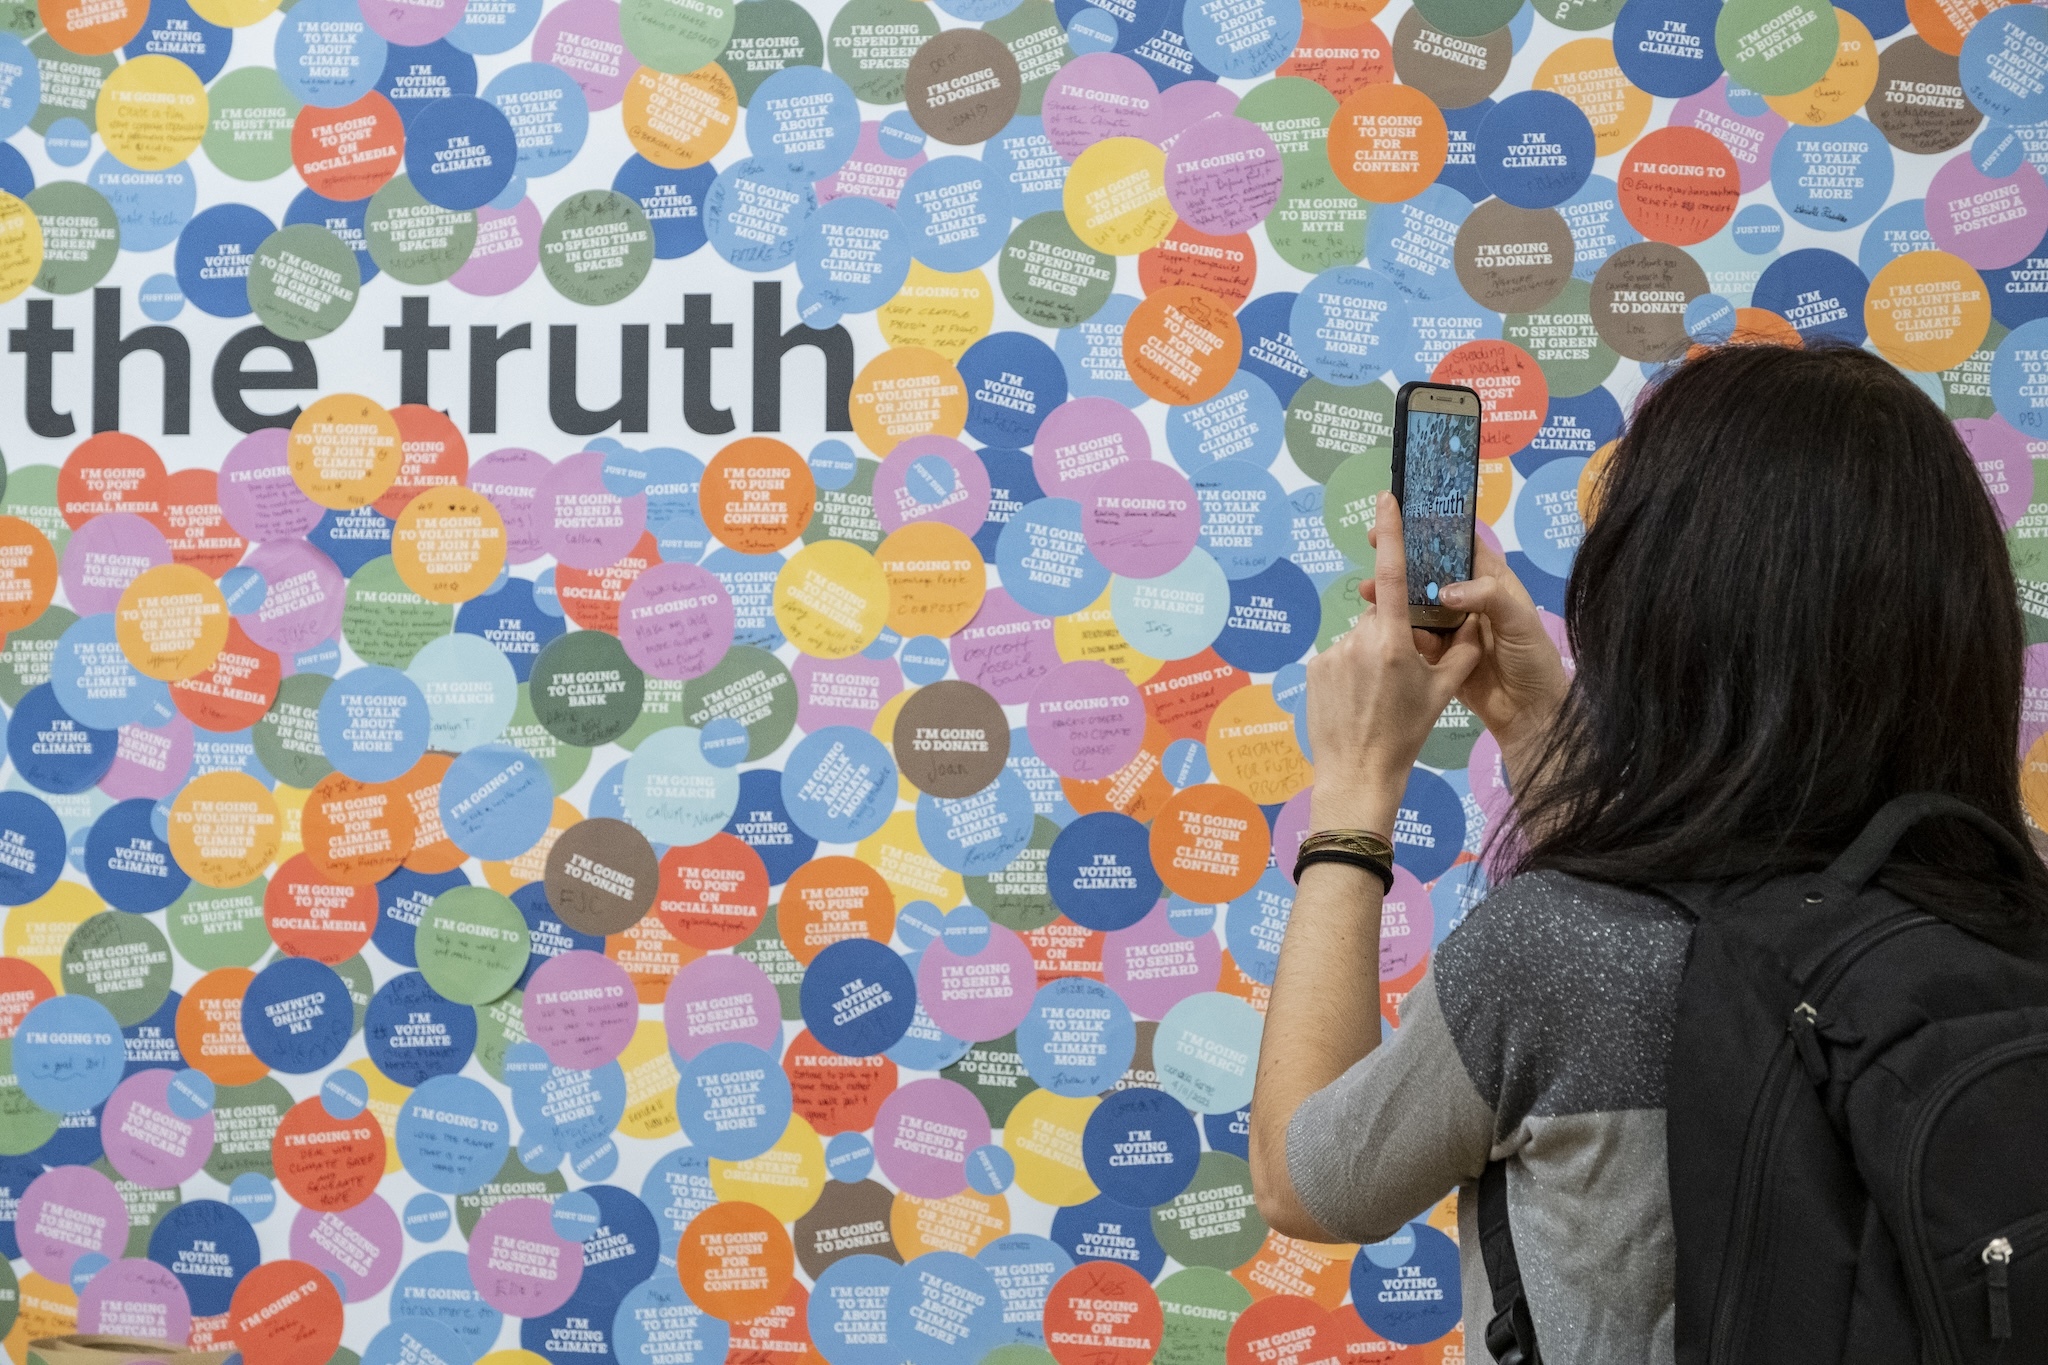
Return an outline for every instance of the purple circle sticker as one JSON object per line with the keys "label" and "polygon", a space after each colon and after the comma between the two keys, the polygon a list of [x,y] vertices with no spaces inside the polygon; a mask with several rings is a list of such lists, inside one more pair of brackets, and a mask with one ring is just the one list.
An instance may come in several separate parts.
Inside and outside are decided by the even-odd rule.
{"label": "purple circle sticker", "polygon": [[1107,397],[1091,396],[1071,399],[1048,413],[1034,440],[1032,462],[1038,485],[1048,497],[1078,498],[1095,478],[1126,464],[1151,460],[1150,442],[1140,418],[1121,403]]}
{"label": "purple circle sticker", "polygon": [[749,959],[728,955],[709,955],[685,965],[671,981],[664,1001],[663,1016],[670,1050],[687,1062],[708,1047],[725,1042],[743,1042],[778,1056],[781,1043],[781,1004],[771,978]]}
{"label": "purple circle sticker", "polygon": [[643,571],[624,594],[619,613],[619,637],[628,657],[650,677],[687,681],[701,676],[721,662],[732,645],[735,628],[735,608],[720,579],[694,563],[664,563]]}
{"label": "purple circle sticker", "polygon": [[170,1107],[169,1094],[174,1071],[154,1066],[125,1078],[107,1101],[99,1126],[106,1156],[119,1176],[147,1189],[173,1189],[198,1172],[213,1151],[215,1122],[211,1111],[192,1118],[179,1117]]}
{"label": "purple circle sticker", "polygon": [[1258,124],[1233,116],[1201,118],[1175,139],[1167,156],[1165,188],[1170,203],[1183,220],[1196,229],[1219,237],[1245,232],[1265,219],[1277,203],[1284,183],[1284,168],[1277,147]]}
{"label": "purple circle sticker", "polygon": [[99,784],[101,790],[118,801],[136,798],[161,799],[179,791],[190,774],[195,750],[195,736],[193,724],[180,713],[163,726],[153,728],[130,724],[119,727],[115,761]]}
{"label": "purple circle sticker", "polygon": [[2009,530],[2016,526],[2030,504],[2035,490],[2034,467],[2029,440],[1999,417],[1984,419],[1960,419],[1953,424],[1969,451],[2004,526]]}
{"label": "purple circle sticker", "polygon": [[114,1182],[96,1170],[80,1166],[57,1166],[36,1177],[19,1196],[14,1228],[21,1252],[35,1272],[61,1284],[68,1282],[73,1263],[83,1255],[118,1256],[126,1246],[129,1228],[127,1209]]}
{"label": "purple circle sticker", "polygon": [[917,971],[917,1000],[944,1033],[971,1042],[984,1042],[999,1038],[1015,1029],[1028,1012],[1038,986],[1033,955],[1022,938],[1004,927],[989,925],[987,943],[971,957],[955,954],[940,939],[923,952]]}
{"label": "purple circle sticker", "polygon": [[548,11],[535,32],[531,47],[531,60],[554,65],[569,75],[583,90],[592,113],[620,104],[626,87],[639,64],[629,54],[621,36],[620,5],[614,0],[571,0]]}
{"label": "purple circle sticker", "polygon": [[[986,465],[966,444],[941,435],[923,435],[904,440],[883,460],[873,479],[873,502],[882,530],[892,533],[910,522],[935,521],[949,525],[971,536],[981,529],[987,517],[992,492]],[[954,475],[948,488],[935,483],[918,462],[936,458],[952,468]]]}
{"label": "purple circle sticker", "polygon": [[1769,183],[1773,153],[1788,124],[1785,119],[1765,106],[1753,114],[1737,113],[1726,100],[1727,78],[1723,76],[1707,89],[1678,100],[1671,113],[1670,127],[1690,127],[1710,133],[1724,144],[1737,163],[1741,191],[1746,194]]}
{"label": "purple circle sticker", "polygon": [[990,589],[974,619],[950,639],[952,660],[957,676],[982,688],[1004,706],[1028,703],[1039,680],[1061,665],[1051,618],[1036,615],[1015,602],[1004,589]]}
{"label": "purple circle sticker", "polygon": [[360,11],[368,26],[392,44],[416,47],[426,45],[444,37],[459,24],[466,10],[466,0],[361,0]]}
{"label": "purple circle sticker", "polygon": [[1213,117],[1233,116],[1239,100],[1238,94],[1211,80],[1183,80],[1161,91],[1157,107],[1154,135],[1160,146],[1171,154],[1180,137],[1191,128]]}
{"label": "purple circle sticker", "polygon": [[1056,151],[1070,163],[1095,142],[1116,137],[1133,137],[1156,141],[1153,125],[1161,104],[1158,88],[1144,68],[1132,58],[1114,53],[1093,53],[1076,57],[1054,75],[1043,98],[1041,115],[1046,136]]}
{"label": "purple circle sticker", "polygon": [[878,660],[857,656],[834,661],[800,654],[791,669],[797,696],[797,723],[807,734],[836,724],[867,730],[884,704],[902,690],[902,671],[893,657]]}
{"label": "purple circle sticker", "polygon": [[476,210],[476,238],[470,256],[449,280],[457,289],[472,296],[493,297],[509,292],[527,280],[539,265],[539,246],[543,223],[540,213],[530,198],[524,198],[511,209],[480,208]]}
{"label": "purple circle sticker", "polygon": [[[539,481],[535,508],[542,547],[564,565],[581,569],[599,569],[618,561],[633,549],[645,528],[645,495],[621,497],[607,489],[602,475],[607,456],[597,451],[584,451],[557,462]],[[584,0],[571,0],[570,9]]]}
{"label": "purple circle sticker", "polygon": [[1103,779],[1117,772],[1137,754],[1144,735],[1145,713],[1140,689],[1123,672],[1099,660],[1064,663],[1045,676],[1034,689],[1027,713],[1027,729],[1034,753],[1060,776],[1078,780]]}
{"label": "purple circle sticker", "polygon": [[1200,504],[1186,476],[1167,464],[1149,460],[1121,465],[1097,477],[1080,497],[1083,532],[1090,550],[1110,572],[1132,578],[1155,578],[1179,566],[1199,541],[1201,526]]}
{"label": "purple circle sticker", "polygon": [[2018,751],[2023,762],[2034,742],[2048,731],[2048,643],[2030,645],[2025,649],[2022,706]]}
{"label": "purple circle sticker", "polygon": [[574,948],[547,959],[531,977],[523,996],[523,1022],[528,1038],[541,1046],[555,1066],[587,1071],[616,1059],[631,1039],[638,1020],[638,992],[625,968],[601,952]]}
{"label": "purple circle sticker", "polygon": [[217,498],[225,519],[236,533],[253,543],[307,536],[317,525],[324,510],[304,494],[292,476],[288,461],[290,432],[285,428],[270,427],[252,433],[232,447],[219,468]]}
{"label": "purple circle sticker", "polygon": [[139,515],[127,513],[103,513],[93,517],[73,531],[60,558],[60,580],[72,609],[83,616],[114,611],[127,585],[147,569],[172,562],[169,545],[159,528]]}
{"label": "purple circle sticker", "polygon": [[891,156],[882,146],[880,121],[863,121],[853,152],[837,171],[816,184],[819,204],[850,195],[873,199],[891,208],[895,207],[910,174],[925,163],[927,155],[920,149],[904,160]]}
{"label": "purple circle sticker", "polygon": [[1429,894],[1420,881],[1404,867],[1396,867],[1393,887],[1383,900],[1380,951],[1382,980],[1391,980],[1408,974],[1427,958],[1433,939],[1434,913]]}
{"label": "purple circle sticker", "polygon": [[552,462],[536,451],[522,448],[505,448],[492,452],[470,468],[467,486],[489,499],[505,523],[508,562],[516,564],[532,561],[546,552],[541,539],[538,503],[541,482],[552,468]]}
{"label": "purple circle sticker", "polygon": [[2042,240],[2044,223],[2048,223],[2048,184],[2031,164],[2023,163],[2013,174],[1999,178],[1983,175],[1965,151],[1944,164],[1932,177],[1925,201],[1925,221],[1936,248],[1953,254],[1978,270],[2001,269],[2021,261]]}
{"label": "purple circle sticker", "polygon": [[880,1105],[874,1128],[875,1157],[883,1173],[902,1191],[920,1198],[945,1198],[967,1189],[966,1164],[970,1153],[990,1140],[991,1130],[987,1114],[973,1092],[962,1085],[939,1077],[910,1083],[895,1090]]}
{"label": "purple circle sticker", "polygon": [[1162,900],[1135,925],[1106,934],[1103,946],[1103,980],[1140,1019],[1160,1020],[1181,1000],[1216,989],[1221,978],[1221,944],[1214,933],[1185,937],[1171,926],[1167,901]]}
{"label": "purple circle sticker", "polygon": [[259,545],[243,562],[262,576],[267,591],[256,609],[236,617],[253,642],[286,657],[308,650],[338,633],[345,603],[343,576],[333,560],[304,540],[279,540]]}
{"label": "purple circle sticker", "polygon": [[380,1195],[373,1194],[362,1203],[340,1213],[301,1208],[290,1229],[289,1246],[291,1256],[324,1271],[338,1283],[347,1302],[358,1302],[380,1293],[397,1275],[404,1239],[399,1216]]}
{"label": "purple circle sticker", "polygon": [[1291,871],[1299,852],[1300,844],[1310,830],[1310,800],[1313,789],[1305,789],[1284,803],[1274,823],[1272,843],[1275,866]]}
{"label": "purple circle sticker", "polygon": [[85,1333],[136,1337],[155,1341],[184,1342],[190,1333],[192,1318],[187,1291],[169,1268],[147,1259],[120,1259],[100,1269],[78,1296],[78,1328]]}
{"label": "purple circle sticker", "polygon": [[479,1295],[493,1308],[511,1317],[532,1318],[551,1313],[572,1298],[583,1272],[582,1246],[554,1231],[551,1202],[536,1198],[517,1198],[495,1205],[479,1219],[469,1239],[467,1258],[471,1281]]}

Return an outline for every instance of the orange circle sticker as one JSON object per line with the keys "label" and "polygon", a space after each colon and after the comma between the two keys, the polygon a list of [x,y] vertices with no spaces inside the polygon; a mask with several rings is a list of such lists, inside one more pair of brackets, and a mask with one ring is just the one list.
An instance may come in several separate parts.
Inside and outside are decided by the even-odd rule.
{"label": "orange circle sticker", "polygon": [[399,474],[391,486],[372,503],[382,515],[395,520],[414,497],[430,489],[448,489],[466,482],[469,462],[467,443],[459,427],[443,412],[421,404],[404,404],[390,411],[400,431],[401,459]]}
{"label": "orange circle sticker", "polygon": [[890,1205],[890,1232],[897,1251],[905,1260],[934,1251],[950,1251],[970,1257],[1011,1231],[1010,1206],[1004,1194],[984,1195],[968,1189],[943,1199],[923,1199],[898,1191]]}
{"label": "orange circle sticker", "polygon": [[883,1054],[847,1058],[821,1045],[807,1029],[800,1031],[784,1053],[782,1065],[791,1082],[794,1109],[823,1137],[873,1128],[881,1104],[897,1087],[897,1065]]}
{"label": "orange circle sticker", "polygon": [[1293,51],[1273,74],[1283,78],[1302,78],[1316,83],[1340,100],[1364,86],[1392,82],[1395,77],[1390,45],[1383,31],[1374,22],[1353,20],[1338,24],[1322,23],[1307,17]]}
{"label": "orange circle sticker", "polygon": [[1545,420],[1549,398],[1548,384],[1537,362],[1518,346],[1505,341],[1478,340],[1461,345],[1446,355],[1431,374],[1432,382],[1462,385],[1478,391],[1482,401],[1481,454],[1486,459],[1505,459],[1531,442]]}
{"label": "orange circle sticker", "polygon": [[864,938],[887,944],[893,933],[896,905],[888,884],[878,870],[855,858],[836,855],[812,859],[793,872],[785,884],[777,912],[777,929],[794,959],[806,966],[828,945],[845,939]]}
{"label": "orange circle sticker", "polygon": [[1653,97],[1629,81],[1617,63],[1612,42],[1605,38],[1587,38],[1565,43],[1541,62],[1531,87],[1562,95],[1582,110],[1594,130],[1596,158],[1619,151],[1642,132],[1653,109]]}
{"label": "orange circle sticker", "polygon": [[1873,276],[1865,300],[1864,317],[1871,344],[1878,352],[1903,369],[1926,373],[1951,369],[1970,357],[1985,340],[1992,318],[1988,292],[1979,273],[1961,259],[1942,251],[1916,251],[1893,258]]}
{"label": "orange circle sticker", "polygon": [[625,86],[621,114],[626,134],[636,151],[654,165],[673,170],[703,165],[723,149],[735,130],[738,102],[735,86],[724,68],[714,61],[690,73],[673,74],[641,66]]}
{"label": "orange circle sticker", "polygon": [[1163,1340],[1163,1312],[1156,1292],[1150,1282],[1132,1267],[1112,1261],[1089,1260],[1072,1267],[1053,1286],[1045,1302],[1043,1321],[1046,1345],[1059,1365],[1148,1365]]}
{"label": "orange circle sticker", "polygon": [[0,633],[16,631],[34,622],[53,601],[58,578],[58,558],[47,537],[32,524],[18,517],[0,517]]}
{"label": "orange circle sticker", "polygon": [[1203,289],[1176,285],[1150,293],[1136,306],[1126,323],[1122,342],[1126,373],[1146,396],[1177,406],[1203,402],[1221,392],[1235,374],[1241,358],[1242,342],[1238,321],[1227,303]]}
{"label": "orange circle sticker", "polygon": [[40,968],[22,958],[6,955],[0,958],[0,1039],[11,1038],[25,1015],[33,1008],[56,993],[54,986]]}
{"label": "orange circle sticker", "polygon": [[986,589],[985,562],[973,541],[955,526],[936,521],[909,522],[888,536],[874,554],[888,583],[889,605],[886,626],[906,637],[925,635],[948,638],[970,623],[981,608]]}
{"label": "orange circle sticker", "polygon": [[730,833],[720,832],[693,846],[671,846],[661,857],[659,886],[653,910],[676,939],[706,951],[732,947],[752,934],[767,913],[770,879],[760,855],[748,844]]}
{"label": "orange circle sticker", "polygon": [[606,937],[605,955],[619,964],[632,980],[641,1003],[657,1005],[664,1003],[670,985],[681,967],[703,955],[700,951],[678,941],[658,916],[649,914],[625,930]]}
{"label": "orange circle sticker", "polygon": [[188,781],[173,800],[169,814],[169,842],[174,859],[182,870],[203,886],[224,889],[242,886],[253,880],[271,863],[281,843],[281,823],[275,799],[265,784],[245,773],[230,770],[207,773]]}
{"label": "orange circle sticker", "polygon": [[1705,241],[1729,222],[1735,212],[1741,192],[1739,169],[1732,153],[1718,137],[1697,128],[1677,126],[1656,130],[1639,140],[1624,158],[1617,180],[1619,204],[1629,223],[1651,240],[1682,247]]}
{"label": "orange circle sticker", "polygon": [[1282,803],[1312,784],[1313,773],[1295,738],[1294,717],[1277,704],[1268,685],[1252,685],[1231,693],[1217,706],[1208,724],[1207,747],[1216,780],[1249,796],[1258,805]]}
{"label": "orange circle sticker", "polygon": [[227,604],[216,582],[198,568],[174,563],[152,567],[135,578],[122,593],[115,614],[116,638],[127,661],[144,676],[165,681],[180,681],[210,669],[230,637],[230,619]]}
{"label": "orange circle sticker", "polygon": [[330,1359],[340,1344],[343,1322],[343,1302],[330,1274],[300,1260],[279,1260],[252,1268],[235,1288],[228,1311],[228,1330],[246,1365],[298,1365]]}
{"label": "orange circle sticker", "polygon": [[286,1112],[272,1137],[271,1153],[278,1184],[300,1206],[324,1212],[341,1212],[361,1204],[373,1194],[386,1166],[386,1138],[375,1115],[367,1108],[349,1120],[333,1118],[318,1097],[303,1100]]}
{"label": "orange circle sticker", "polygon": [[313,867],[334,881],[353,886],[369,886],[398,867],[414,846],[416,828],[411,803],[395,784],[365,784],[337,772],[329,774],[309,792],[302,815],[301,836],[305,852]]}
{"label": "orange circle sticker", "polygon": [[1915,33],[1932,47],[1950,56],[1960,55],[1965,34],[1991,12],[2008,4],[2013,0],[1906,0],[1905,11]]}
{"label": "orange circle sticker", "polygon": [[901,441],[913,436],[933,433],[957,438],[964,431],[968,405],[966,387],[954,365],[936,352],[914,347],[896,347],[878,355],[861,369],[850,394],[850,415],[857,437],[875,455],[887,455]]}
{"label": "orange circle sticker", "polygon": [[1340,183],[1360,198],[1373,203],[1394,203],[1412,198],[1436,179],[1446,162],[1449,134],[1443,114],[1427,94],[1412,86],[1397,84],[1369,84],[1354,91],[1340,106],[1330,126],[1327,141],[1328,158]]}
{"label": "orange circle sticker", "polygon": [[375,885],[349,885],[327,878],[303,851],[286,860],[267,884],[263,903],[267,929],[273,942],[287,955],[311,958],[333,966],[346,961],[368,944],[380,909]]}
{"label": "orange circle sticker", "polygon": [[482,494],[462,486],[420,491],[399,514],[393,530],[391,551],[395,570],[403,583],[426,601],[455,604],[479,597],[497,578],[507,562],[507,538],[505,525],[495,506]]}
{"label": "orange circle sticker", "polygon": [[212,469],[192,468],[170,474],[159,527],[165,531],[174,562],[194,566],[216,580],[230,568],[239,563],[249,543],[228,524],[218,501],[218,475]]}
{"label": "orange circle sticker", "polygon": [[658,543],[651,533],[643,532],[632,551],[607,565],[592,570],[557,564],[556,568],[556,594],[568,618],[581,628],[617,636],[623,597],[642,573],[661,561]]}
{"label": "orange circle sticker", "polygon": [[295,482],[308,498],[322,507],[344,511],[369,504],[391,487],[402,464],[401,434],[391,413],[369,398],[347,393],[324,396],[306,407],[291,428],[287,451],[288,466]]}
{"label": "orange circle sticker", "polygon": [[150,7],[146,0],[37,0],[37,13],[51,39],[68,51],[83,55],[101,55],[111,53],[126,45],[141,32]]}
{"label": "orange circle sticker", "polygon": [[127,512],[157,521],[168,491],[168,477],[161,457],[148,443],[120,431],[98,433],[76,446],[60,469],[58,481],[59,511],[74,531],[92,518],[106,513]]}
{"label": "orange circle sticker", "polygon": [[719,451],[704,469],[699,492],[700,511],[708,531],[723,544],[745,555],[776,553],[796,541],[810,521],[816,498],[816,483],[806,461],[791,447],[778,439],[756,436],[734,441]]}
{"label": "orange circle sticker", "polygon": [[430,750],[408,773],[388,784],[404,795],[413,811],[415,822],[414,843],[404,862],[405,867],[415,872],[436,873],[452,871],[466,861],[466,854],[449,839],[440,819],[439,804],[441,782],[453,760],[454,755]]}
{"label": "orange circle sticker", "polygon": [[756,1204],[737,1201],[715,1204],[698,1214],[683,1231],[677,1251],[679,1280],[693,1303],[705,1313],[729,1322],[763,1314],[779,1302],[794,1279],[794,1249],[784,1225],[770,1212]]}
{"label": "orange circle sticker", "polygon": [[1161,242],[1138,256],[1138,270],[1141,287],[1148,294],[1167,287],[1190,286],[1206,290],[1234,308],[1241,307],[1250,296],[1258,265],[1257,250],[1249,234],[1221,237],[1209,235],[1182,223],[1177,223]]}
{"label": "orange circle sticker", "polygon": [[1838,123],[1856,113],[1875,92],[1879,76],[1879,51],[1869,29],[1852,13],[1837,6],[1836,15],[1839,32],[1837,50],[1829,69],[1811,86],[1794,94],[1762,97],[1773,110],[1793,124],[1823,126]]}
{"label": "orange circle sticker", "polygon": [[242,1001],[256,974],[247,968],[222,968],[205,974],[186,991],[175,1015],[175,1030],[179,1051],[187,1063],[221,1086],[249,1085],[269,1074],[269,1068],[249,1050],[242,1031]]}
{"label": "orange circle sticker", "polygon": [[374,90],[338,109],[304,105],[295,119],[290,142],[292,160],[305,184],[314,192],[332,200],[352,201],[371,197],[402,168],[405,140],[402,118],[388,97]]}
{"label": "orange circle sticker", "polygon": [[1271,856],[1271,834],[1263,814],[1250,798],[1238,790],[1212,783],[1189,786],[1175,793],[1151,821],[1150,852],[1154,867],[1169,891],[1193,901],[1215,904],[1233,900],[1249,892],[1266,870]]}
{"label": "orange circle sticker", "polygon": [[252,642],[238,623],[231,619],[226,640],[209,667],[171,684],[172,699],[179,712],[202,729],[222,733],[249,729],[271,709],[281,684],[282,665],[278,655]]}

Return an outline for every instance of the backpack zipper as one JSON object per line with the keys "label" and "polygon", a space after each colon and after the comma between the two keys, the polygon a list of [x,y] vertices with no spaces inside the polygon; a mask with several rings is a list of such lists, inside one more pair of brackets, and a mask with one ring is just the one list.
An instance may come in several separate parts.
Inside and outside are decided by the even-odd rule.
{"label": "backpack zipper", "polygon": [[[1790,1087],[1793,1063],[1800,1055],[1800,1031],[1817,1027],[1819,1009],[1851,965],[1867,952],[1905,930],[1943,922],[1926,912],[1908,909],[1869,926],[1840,946],[1822,966],[1788,1021],[1787,1034],[1773,1056],[1757,1106],[1748,1125],[1738,1171],[1735,1224],[1726,1248],[1715,1296],[1716,1308],[1709,1340],[1708,1365],[1730,1359],[1747,1296],[1739,1292],[1758,1271],[1753,1262],[1753,1246],[1762,1199],[1762,1181],[1772,1147],[1794,1091]],[[1767,1114],[1769,1123],[1760,1125],[1756,1119]]]}
{"label": "backpack zipper", "polygon": [[2014,1251],[2011,1243],[2006,1237],[1996,1237],[1988,1243],[1981,1255],[1982,1263],[1986,1266],[1989,1315],[1989,1336],[1995,1340],[2009,1340],[2012,1334],[2009,1294],[2008,1269]]}

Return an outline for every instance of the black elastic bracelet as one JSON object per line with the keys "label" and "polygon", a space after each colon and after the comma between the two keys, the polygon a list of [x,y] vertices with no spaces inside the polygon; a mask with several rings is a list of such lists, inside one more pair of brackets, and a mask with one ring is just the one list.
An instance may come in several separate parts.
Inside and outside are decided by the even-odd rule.
{"label": "black elastic bracelet", "polygon": [[1392,869],[1384,861],[1342,849],[1326,848],[1302,853],[1298,859],[1293,872],[1293,879],[1297,884],[1305,868],[1321,862],[1333,862],[1352,866],[1372,873],[1383,884],[1383,894],[1390,893],[1394,879]]}

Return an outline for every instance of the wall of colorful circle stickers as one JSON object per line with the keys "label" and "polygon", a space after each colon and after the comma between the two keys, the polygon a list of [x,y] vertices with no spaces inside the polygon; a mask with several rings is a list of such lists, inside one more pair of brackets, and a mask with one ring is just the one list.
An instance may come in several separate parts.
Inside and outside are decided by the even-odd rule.
{"label": "wall of colorful circle stickers", "polygon": [[[238,1350],[247,1365],[958,1365],[1463,1361],[1453,1200],[1376,1246],[1317,1246],[1270,1232],[1250,1197],[1246,1112],[1310,783],[1303,661],[1356,620],[1399,382],[1456,380],[1484,396],[1483,532],[1555,616],[1601,460],[1646,379],[1696,343],[1846,341],[1887,356],[1952,415],[2009,530],[2028,629],[2027,809],[2048,815],[2048,8],[1957,0],[588,0],[0,0],[0,320],[9,330],[0,524],[0,905],[0,1328],[18,1365],[33,1338],[80,1329]],[[1487,883],[1479,852],[1508,805],[1496,746],[1458,706],[1435,727],[1403,800],[1381,951],[1384,1024]],[[741,324],[794,335],[781,413],[703,299]],[[629,401],[661,322],[685,386]],[[479,398],[475,347],[504,342],[502,396]]]}

